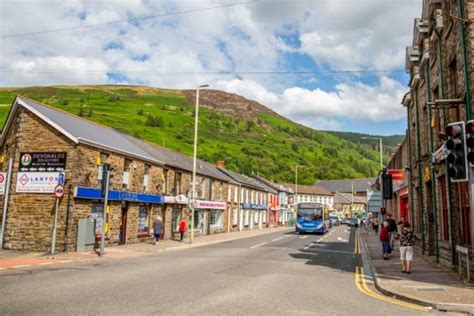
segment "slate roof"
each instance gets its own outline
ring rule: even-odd
[[[333,194],[331,192],[327,190],[322,187],[318,186],[302,185],[298,184],[298,194],[320,195],[332,196],[331,195]],[[294,192],[296,189],[296,187],[294,183],[286,183],[282,185],[293,190]]]
[[[254,178],[263,183],[267,185],[280,192],[285,192],[291,194],[295,193],[294,192],[293,190],[280,184],[274,183],[274,182],[264,178],[258,176],[254,177]]]
[[[354,188],[354,192],[366,192],[369,185],[369,183],[375,183],[376,179],[374,178],[362,178],[360,179],[354,179],[332,180],[324,180],[318,181],[315,185],[322,187],[328,191],[333,193],[338,192],[350,193],[352,190],[352,183]]]
[[[163,161],[166,165],[190,172],[193,170],[193,158],[171,150],[152,143],[147,142],[127,135],[126,137],[149,153],[151,155],[157,159]],[[212,164],[199,159],[197,159],[196,168],[196,174],[197,174],[232,183],[237,184],[232,178],[220,172],[218,168]]]
[[[266,188],[258,181],[254,179],[238,173],[229,170],[224,168],[218,168],[222,173],[230,177],[242,185],[256,189],[266,191],[268,192]]]
[[[21,96],[17,96],[14,101],[3,130],[7,131],[12,122],[14,116],[14,112],[21,106],[28,110],[77,144],[81,143],[130,156],[162,165],[165,163],[151,155],[133,142],[123,134],[109,127],[103,126],[81,118],[61,110],[51,107]],[[5,139],[6,133],[2,133],[0,140],[2,146]]]
[[[266,189],[266,191],[267,191],[273,194],[278,194],[278,191],[270,185],[263,181],[261,177],[251,177]]]
[[[337,192],[335,193],[334,194],[334,204],[350,204],[353,200],[353,203],[360,204],[366,204],[366,201],[362,198],[355,195],[354,194],[353,198],[351,193],[345,193]]]

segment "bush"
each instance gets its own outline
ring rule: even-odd
[[[144,123],[148,126],[153,127],[162,127],[164,124],[163,118],[159,116],[154,116],[150,114],[147,117],[146,123]]]
[[[143,109],[139,109],[137,112],[138,115],[143,116],[144,114],[144,113]]]

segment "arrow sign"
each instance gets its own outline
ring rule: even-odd
[[[55,187],[54,191],[54,195],[56,198],[57,199],[62,199],[64,195],[65,191],[64,190],[64,186],[60,184],[59,184]]]

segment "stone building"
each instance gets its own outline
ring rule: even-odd
[[[326,214],[334,209],[334,198],[332,193],[320,186],[314,185],[315,186],[306,185],[302,185],[298,184],[298,187],[294,184],[287,183],[282,185],[292,190],[295,192],[295,203],[315,202],[323,204]]]
[[[447,176],[447,168],[445,144],[446,139],[445,130],[446,125],[452,122],[471,120],[472,110],[473,79],[472,75],[473,61],[474,30],[470,22],[474,15],[474,8],[471,1],[466,0],[452,1],[430,1],[424,0],[420,18],[415,18],[412,44],[406,49],[406,70],[410,77],[409,91],[401,101],[407,110],[408,120],[407,140],[408,144],[408,163],[409,177],[408,186],[411,211],[408,217],[421,241],[417,245],[421,253],[448,267],[465,266],[463,262],[457,262],[456,246],[467,248],[472,259],[474,234],[472,229],[474,220],[470,206],[472,199],[469,193],[469,181],[451,182]]]
[[[225,169],[222,160],[218,166],[219,170],[224,174],[233,179],[239,185],[240,197],[240,203],[238,212],[233,214],[233,220],[232,224],[237,223],[239,231],[244,230],[250,230],[256,228],[262,229],[261,228],[267,225],[269,208],[268,201],[268,193],[267,188],[258,181],[254,179],[238,173]]]
[[[364,197],[354,195],[350,193],[336,192],[334,194],[334,209],[333,214],[346,218],[350,218],[358,216],[361,212],[364,216],[367,209],[366,201]]]
[[[278,192],[276,209],[278,210],[277,220],[279,225],[286,225],[290,220],[294,218],[294,212],[292,208],[294,201],[294,192],[293,190],[282,185],[274,183],[274,182],[261,177],[256,177],[257,180],[264,183],[272,188]]]
[[[272,186],[270,181],[265,179],[257,176],[252,177],[263,187],[264,187],[267,192],[268,196],[267,200],[268,202],[268,217],[267,226],[272,227],[276,227],[280,221],[279,218],[280,212],[279,191]]]

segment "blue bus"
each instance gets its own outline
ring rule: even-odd
[[[325,224],[323,208],[322,204],[318,203],[297,203],[297,208],[296,233],[321,233],[323,234],[327,232],[327,228]]]

